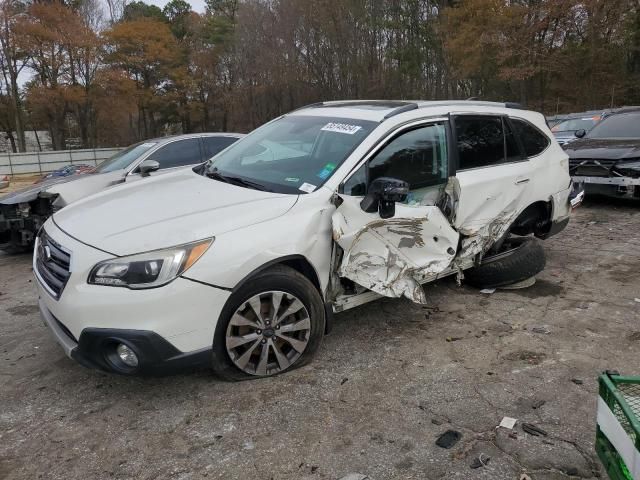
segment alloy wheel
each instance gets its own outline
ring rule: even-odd
[[[234,364],[245,373],[258,376],[266,376],[278,373],[288,368],[298,360],[306,348],[310,338],[311,320],[307,309],[300,299],[290,293],[279,291],[267,291],[253,296],[242,303],[230,319],[226,333],[225,342],[227,353]]]

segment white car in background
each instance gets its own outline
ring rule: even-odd
[[[454,102],[350,101],[322,103],[297,110],[262,126],[202,166],[116,187],[82,200],[52,215],[37,238],[33,264],[39,291],[42,317],[68,355],[87,367],[123,374],[163,373],[187,366],[208,365],[221,377],[232,380],[274,375],[305,364],[316,352],[334,314],[383,296],[407,298],[423,304],[427,299],[421,284],[452,274],[476,284],[498,285],[530,278],[544,267],[544,254],[534,236],[545,238],[560,231],[569,222],[572,187],[566,157],[540,114],[499,103],[464,101]]]
[[[199,133],[150,139],[130,146],[101,163],[93,171],[69,176],[48,178],[28,187],[0,197],[0,249],[11,253],[25,250],[32,246],[36,233],[51,214],[73,202],[116,184],[135,182],[145,177],[158,175],[204,162],[243,136],[235,133]]]

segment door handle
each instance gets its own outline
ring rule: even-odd
[[[531,180],[528,178],[521,178],[516,180],[515,185],[519,185],[524,184],[529,182]]]

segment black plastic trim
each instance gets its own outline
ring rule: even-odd
[[[397,115],[405,112],[414,110],[419,108],[418,104],[414,103],[412,103],[396,108],[387,114],[383,117],[383,121]]]
[[[93,369],[124,375],[164,375],[192,368],[198,368],[209,366],[211,361],[211,347],[185,353],[181,352],[169,342],[155,332],[142,330],[87,328],[82,331],[78,342],[78,346],[71,351],[71,357],[83,366]],[[119,343],[123,343],[133,350],[138,357],[139,364],[136,368],[128,367],[113,360],[112,354]]]
[[[301,260],[307,263],[311,267],[316,278],[315,279],[308,279],[316,286],[320,285],[320,279],[317,271],[308,259],[302,255],[294,254],[276,258],[258,267],[248,274],[231,289],[232,292],[236,292],[239,289],[248,281],[260,272],[265,270],[272,266],[283,263],[289,260]],[[324,298],[324,294],[319,290],[320,295]],[[304,271],[299,273],[304,275]]]
[[[324,302],[325,320],[325,336],[332,332],[333,326],[334,315],[333,308],[333,302]]]
[[[542,239],[546,239],[550,237],[559,233],[564,230],[570,221],[570,217],[557,222],[552,222],[550,227],[548,231],[542,234],[536,234],[536,237]]]

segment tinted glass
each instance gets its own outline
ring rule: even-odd
[[[97,166],[96,171],[98,173],[102,173],[111,172],[117,170],[125,169],[135,161],[143,154],[156,145],[156,142],[144,142],[135,144],[117,153]]]
[[[208,163],[204,174],[218,174],[228,177],[237,177],[243,180],[252,182],[272,191],[284,193],[308,193],[313,191],[328,179],[345,159],[377,125],[375,122],[345,118],[293,115],[280,118],[261,127],[234,144],[228,149],[216,156]]]
[[[508,122],[503,119],[503,124],[505,135],[506,154],[507,162],[520,161],[522,157],[518,143],[515,135],[510,126]]]
[[[158,149],[157,151],[150,155],[149,159],[157,161],[160,165],[160,169],[192,165],[202,162],[200,147],[198,138],[191,138],[172,142]]]
[[[524,148],[527,157],[532,157],[541,153],[546,149],[550,142],[546,136],[535,127],[526,121],[512,118],[510,118],[510,121],[513,126],[515,133],[519,136]]]
[[[222,136],[218,137],[202,137],[205,151],[205,158],[209,159],[236,141],[238,139],[234,137],[225,137]]]
[[[553,132],[574,131],[581,130],[579,129],[589,130],[596,124],[598,117],[593,118],[589,117],[590,118],[583,118],[566,120],[559,123],[553,126],[552,130]]]
[[[455,120],[459,161],[459,169],[466,169],[482,167],[503,163],[505,159],[505,141],[501,117],[459,116]]]
[[[425,127],[418,128],[402,134],[392,140],[368,162],[369,174],[369,183],[378,177],[389,177],[407,181],[410,185],[410,191],[443,183],[447,181],[448,175],[446,132],[444,124],[433,124]],[[366,167],[363,166],[345,182],[344,193],[351,195],[364,195],[366,191]]]
[[[611,116],[602,121],[591,130],[587,136],[589,138],[617,138],[621,139],[640,138],[640,113],[633,113],[631,114],[620,114]]]

